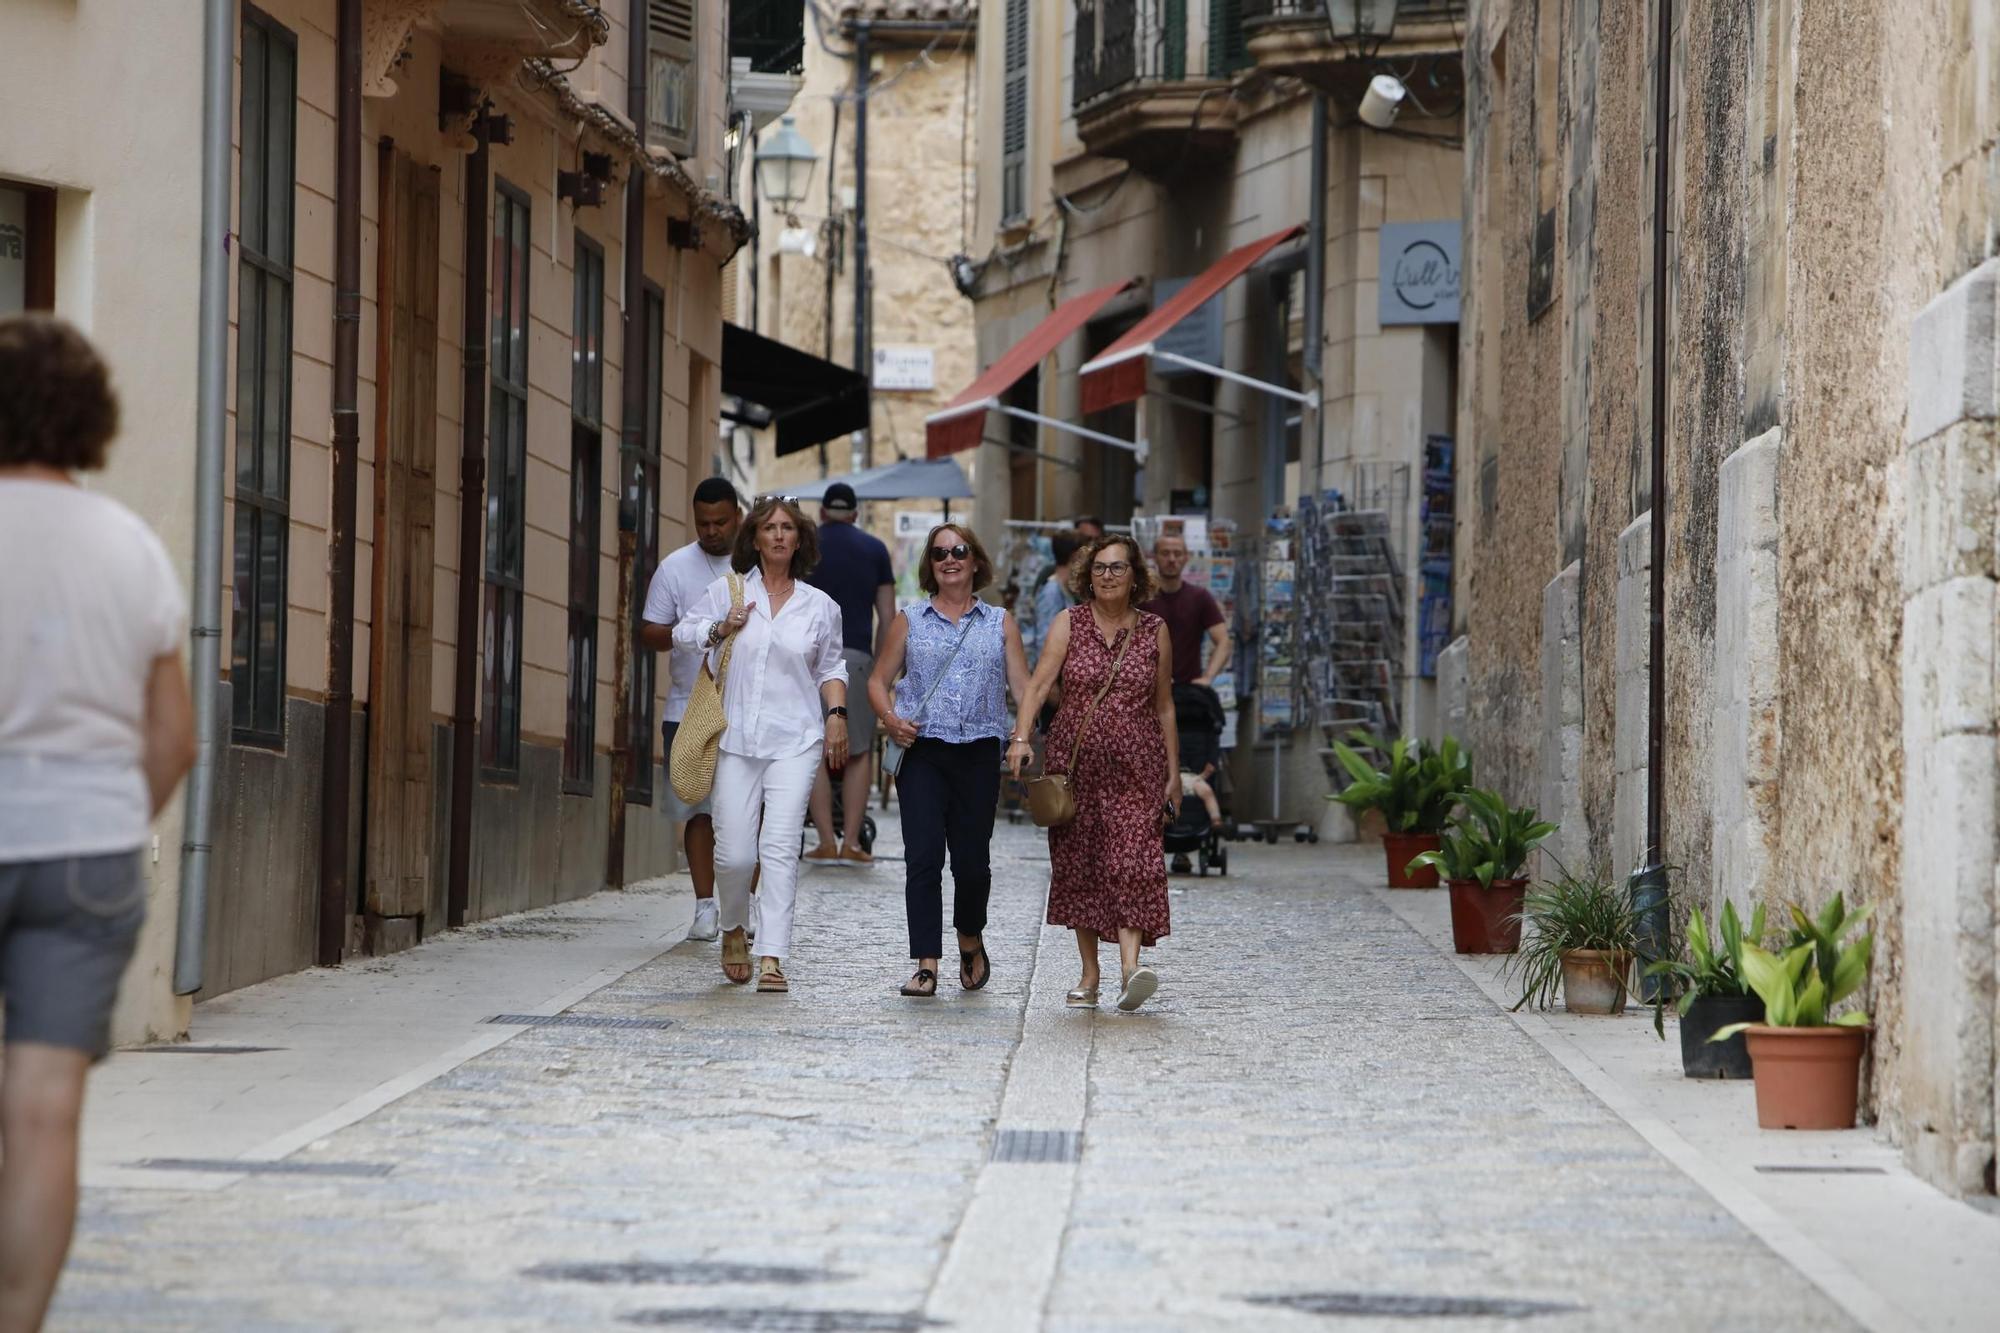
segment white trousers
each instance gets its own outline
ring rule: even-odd
[[[788,955],[795,910],[803,825],[808,801],[823,754],[823,746],[818,745],[801,755],[775,760],[749,758],[724,751],[719,754],[712,796],[719,927],[725,931],[747,926],[752,878],[761,862],[762,871],[758,886],[759,922],[752,954],[783,959]]]

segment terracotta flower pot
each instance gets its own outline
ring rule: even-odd
[[[1517,915],[1522,909],[1528,883],[1526,879],[1494,880],[1490,888],[1482,889],[1478,880],[1455,880],[1448,881],[1450,913],[1455,951],[1462,954],[1511,954],[1519,949],[1520,927]]]
[[[1625,1010],[1628,991],[1626,982],[1631,966],[1632,954],[1623,951],[1569,950],[1561,955],[1565,1011],[1572,1013],[1602,1015],[1622,1014]]]
[[[1433,833],[1385,833],[1383,837],[1388,869],[1388,887],[1395,889],[1435,888],[1439,885],[1438,871],[1432,866],[1417,867],[1414,871],[1407,870],[1410,861],[1422,853],[1440,849],[1440,835]]]
[[[1709,1037],[1721,1028],[1742,1022],[1757,1023],[1766,1012],[1762,1000],[1754,995],[1742,996],[1697,996],[1679,1023],[1684,1075],[1689,1078],[1751,1079],[1752,1067],[1743,1032],[1720,1042],[1710,1042]]]
[[[1753,1065],[1759,1128],[1772,1129],[1837,1130],[1853,1128],[1857,1109],[1859,1065],[1870,1029],[1834,1026],[1791,1028],[1759,1025],[1747,1029],[1747,1047]]]

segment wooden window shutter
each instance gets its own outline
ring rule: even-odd
[[[697,45],[699,27],[698,0],[647,0],[648,48],[648,118],[647,135],[649,142],[685,156],[695,152],[699,95]]]
[[[1028,125],[1029,25],[1029,0],[1007,0],[1004,35],[1002,170],[1002,222],[1012,222],[1025,218]]]

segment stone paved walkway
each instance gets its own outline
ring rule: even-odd
[[[1063,1011],[1077,961],[1068,934],[1040,926],[1047,857],[1033,829],[1000,829],[990,988],[919,1003],[903,999],[901,863],[810,873],[788,998],[723,985],[713,944],[683,944],[574,1006],[571,1014],[666,1025],[534,1027],[289,1159],[297,1169],[202,1192],[90,1189],[53,1329],[539,1329],[543,1328],[1161,1330],[1410,1327],[1416,1313],[1459,1313],[1449,1327],[1632,1327],[1847,1328],[1843,1314],[1638,1137],[1508,1021],[1457,969],[1365,891],[1380,859],[1352,849],[1238,846],[1228,878],[1175,879],[1175,934],[1153,955],[1166,984],[1141,1015]],[[996,1143],[1032,1151],[1080,1146],[1080,1161],[993,1161]]]

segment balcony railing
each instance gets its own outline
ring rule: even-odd
[[[1244,24],[1325,22],[1326,0],[1240,0]],[[1420,21],[1453,19],[1464,22],[1467,7],[1466,0],[1401,0],[1397,14],[1398,21]]]
[[[1180,82],[1194,78],[1226,79],[1249,64],[1241,17],[1243,0],[1193,0],[1076,0],[1073,104],[1079,109],[1101,98],[1138,85]],[[1198,15],[1206,9],[1208,28],[1206,69],[1190,74],[1190,10]]]

